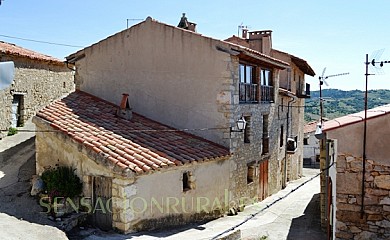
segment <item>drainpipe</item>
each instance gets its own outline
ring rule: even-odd
[[[284,167],[284,180],[282,184],[282,188],[284,189],[286,187],[287,183],[287,146],[288,136],[290,136],[289,132],[290,120],[290,112],[291,104],[297,101],[297,97],[291,94],[286,94],[292,99],[288,102],[287,117],[286,133],[285,144],[285,150]],[[291,117],[291,122],[292,120],[292,115]]]
[[[325,144],[326,156],[326,161],[325,165],[326,169],[325,176],[326,174],[325,185],[325,221],[326,227],[328,230],[329,222],[328,205],[328,198],[329,178],[329,147],[328,140],[323,140],[324,144]]]

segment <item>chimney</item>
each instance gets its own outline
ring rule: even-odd
[[[248,29],[246,28],[242,28],[242,37],[243,39],[247,39]]]
[[[272,31],[270,30],[262,30],[264,31],[259,31],[249,32],[249,38],[250,48],[265,54],[268,55],[270,55],[272,47]]]
[[[188,21],[186,15],[185,17],[185,13],[184,12],[179,23],[177,27],[189,30],[195,32],[196,32],[196,23],[190,22]]]
[[[128,98],[129,94],[123,93],[121,103],[118,109],[117,108],[116,116],[127,120],[131,120],[132,116],[132,110],[130,107],[129,101]]]

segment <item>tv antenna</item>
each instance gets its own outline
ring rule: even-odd
[[[129,28],[129,21],[141,21],[144,19],[126,19],[127,21],[127,28]],[[0,0],[0,1],[1,1],[2,0]]]
[[[379,49],[381,50],[377,50],[372,53],[369,59],[371,59],[371,61],[367,64],[370,66],[370,70],[376,73],[374,74],[369,74],[370,75],[381,75],[385,74],[385,73],[382,68],[385,62],[386,63],[390,63],[390,61],[380,61],[382,55],[385,49]],[[368,75],[368,71],[367,73]]]
[[[237,35],[239,38],[240,34],[240,30],[244,29],[248,29],[248,26],[244,26],[243,23],[243,21],[238,27],[238,35]]]
[[[376,75],[374,74],[369,74],[368,70],[370,65],[370,69],[374,71],[379,75],[384,74],[384,71],[381,69],[385,63],[390,63],[390,61],[379,61],[385,49],[381,49],[376,51],[374,51],[371,55],[370,60],[369,60],[368,54],[366,54],[365,67],[366,72],[365,73],[365,88],[364,119],[363,146],[363,151],[362,155],[363,161],[362,166],[363,174],[362,172],[361,201],[361,210],[360,208],[361,219],[363,219],[364,213],[364,208],[365,188],[365,183],[366,161],[366,153],[367,131],[367,121],[368,99],[368,76],[371,75]]]
[[[323,70],[322,74],[319,78],[320,96],[320,123],[322,128],[323,122],[323,102],[324,100],[322,96],[322,85],[325,83],[326,86],[330,86],[329,85],[326,81],[326,79],[333,77],[336,77],[344,75],[348,75],[350,73],[343,73],[330,75],[324,76],[325,75],[326,67]]]

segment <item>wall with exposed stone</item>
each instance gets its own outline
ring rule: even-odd
[[[2,55],[0,61],[14,61],[15,67],[14,81],[10,87],[0,91],[0,105],[2,106],[0,109],[0,130],[7,130],[11,125],[12,102],[15,95],[21,95],[22,97],[20,113],[20,123],[22,124],[35,115],[36,112],[55,100],[73,91],[74,87],[73,72],[62,63],[54,63],[36,60],[32,60],[27,58],[14,56]],[[0,133],[0,138],[7,133],[4,131]]]
[[[379,163],[369,159],[366,162],[364,209],[364,214],[361,218],[361,205],[362,201],[361,197],[362,185],[362,158],[354,157],[350,155],[339,155],[337,162],[337,212],[336,216],[337,220],[337,228],[336,237],[339,239],[390,239],[390,160],[388,164]]]
[[[38,130],[36,137],[36,171],[39,176],[47,169],[59,166],[69,166],[74,168],[76,173],[83,182],[83,196],[90,199],[94,196],[92,191],[93,187],[92,177],[104,177],[112,183],[112,227],[124,233],[161,228],[172,226],[183,225],[188,223],[213,219],[221,216],[234,204],[229,191],[229,182],[230,162],[228,158],[209,161],[188,163],[182,166],[166,168],[152,174],[138,175],[133,174],[123,175],[119,167],[114,167],[102,156],[92,150],[88,149],[62,132],[52,131],[48,123],[38,117],[34,117],[33,121],[36,125]],[[190,172],[189,182],[191,189],[183,189],[183,172]]]

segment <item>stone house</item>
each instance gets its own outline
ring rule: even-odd
[[[303,158],[304,164],[310,165],[314,165],[319,164],[320,158],[320,144],[319,139],[315,138],[315,133],[318,121],[308,122],[304,127],[304,135],[303,154]]]
[[[46,55],[29,50],[13,44],[0,41],[0,62],[13,61],[15,67],[14,80],[11,86],[3,90],[0,90],[0,104],[2,107],[0,111],[0,130],[6,130],[10,127],[15,127],[23,125],[29,119],[39,110],[53,101],[74,90],[74,85],[72,72],[63,61]],[[0,133],[0,138],[8,133],[5,131]]]
[[[389,148],[390,142],[390,104],[367,110],[367,132],[365,144],[365,164],[363,164],[364,138],[364,111],[324,122],[323,132],[326,136],[324,147],[321,151],[321,168],[330,167],[328,176],[322,178],[321,194],[328,195],[322,199],[322,206],[331,205],[330,207],[322,207],[322,217],[326,227],[331,227],[328,233],[336,239],[390,239],[390,152]],[[326,155],[326,149],[331,149],[331,153]],[[328,158],[333,154],[338,156]],[[334,138],[338,142],[333,142]]]
[[[81,116],[83,111],[74,110],[84,96],[90,96],[89,105],[83,106],[86,117],[79,117],[83,131],[90,131],[94,138],[88,136],[71,134],[73,125],[66,125],[51,137],[37,133],[37,157],[38,173],[42,172],[44,168],[58,163],[76,167],[85,184],[84,196],[94,196],[94,179],[105,177],[104,181],[109,190],[107,196],[112,196],[113,205],[112,226],[124,232],[151,228],[151,224],[157,227],[177,224],[206,218],[213,212],[217,215],[237,206],[261,200],[283,188],[289,180],[298,178],[302,170],[303,110],[302,99],[310,95],[300,87],[304,85],[304,74],[315,74],[305,61],[283,52],[276,52],[283,60],[272,56],[270,31],[249,33],[251,37],[233,37],[224,41],[207,37],[195,32],[196,24],[181,24],[177,27],[158,22],[149,17],[144,21],[67,57],[67,61],[76,66],[75,80],[77,92],[57,103],[67,108],[57,114],[65,121],[68,117],[65,113]],[[199,213],[192,208],[182,212],[156,214],[152,211],[144,211],[139,215],[115,205],[115,199],[124,198],[129,200],[133,199],[150,201],[154,198],[199,199],[220,207]],[[119,105],[119,97],[126,92],[126,105],[134,111],[130,126],[134,125],[143,130],[143,120],[156,123],[149,128],[157,133],[162,130],[159,126],[169,126],[170,131],[187,131],[192,134],[184,136],[189,141],[175,142],[178,136],[167,136],[166,146],[160,147],[160,142],[151,142],[146,132],[128,134],[120,130],[124,125],[117,126],[118,117],[114,116],[113,105]],[[141,171],[136,171],[150,162],[148,154],[135,157],[136,150],[129,151],[128,164],[114,173],[129,146],[135,143],[156,158],[166,158],[175,164],[167,162],[168,168],[156,167]],[[38,114],[35,121],[39,129],[58,127],[55,119],[50,119],[47,113],[51,111],[49,106]],[[88,111],[106,111],[101,108],[102,102],[112,105],[108,115],[99,122],[99,116]],[[97,129],[112,131],[114,138],[110,143],[107,136],[92,133]],[[193,139],[198,139],[200,145],[206,147],[203,152],[193,150]],[[245,130],[238,132],[236,124],[241,118],[247,122]],[[180,203],[164,201],[163,209],[170,209]],[[74,155],[78,150],[85,166],[80,169],[79,161]],[[196,188],[185,191],[192,184],[184,184],[188,179]],[[155,182],[169,184],[169,188],[162,188]],[[164,139],[168,131],[162,132],[159,138]],[[100,150],[93,151],[96,141]],[[254,48],[263,42],[262,48]],[[86,124],[96,127],[91,130]],[[251,48],[246,42],[255,44]],[[68,149],[62,153],[57,149]],[[235,38],[239,43],[230,40]],[[45,149],[51,149],[49,154]]]
[[[83,210],[91,215],[95,225],[105,231],[113,228],[126,232],[183,224],[193,221],[201,221],[221,216],[228,207],[229,201],[229,186],[230,154],[228,149],[190,134],[172,128],[139,115],[126,108],[127,96],[123,97],[120,107],[79,90],[41,110],[33,120],[39,130],[36,136],[37,172],[39,176],[47,167],[64,166],[71,166],[76,169],[76,174],[82,179],[85,199],[81,203],[88,210]]]

